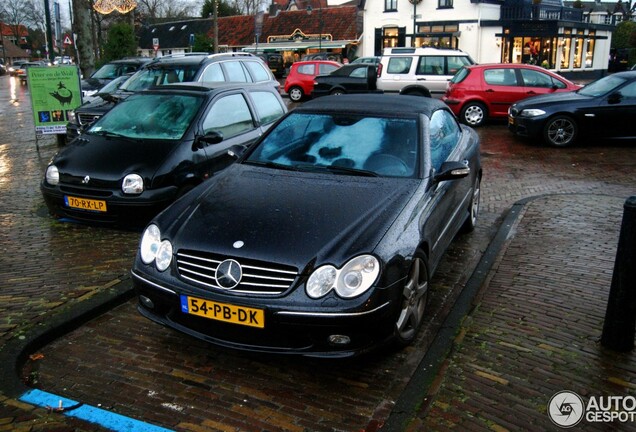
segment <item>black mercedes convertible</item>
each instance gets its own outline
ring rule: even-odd
[[[479,138],[471,128],[460,125],[448,107],[438,100],[413,96],[365,94],[324,97],[305,103],[279,120],[255,145],[243,152],[236,149],[237,162],[185,195],[152,220],[143,233],[132,272],[139,299],[139,311],[151,320],[218,345],[252,351],[324,357],[350,357],[391,342],[403,347],[413,341],[421,324],[426,318],[429,281],[450,242],[462,228],[471,231],[476,224],[479,208],[481,172]]]

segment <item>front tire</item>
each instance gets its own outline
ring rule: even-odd
[[[548,120],[545,125],[543,133],[545,141],[552,146],[563,147],[568,146],[574,143],[578,136],[578,127],[574,119],[568,116],[562,115],[558,115]]]
[[[475,229],[477,222],[479,214],[480,208],[480,197],[481,193],[480,184],[480,179],[477,175],[475,182],[472,196],[471,201],[469,205],[468,214],[467,218],[462,227],[462,232],[471,232]]]
[[[399,347],[405,347],[413,342],[422,323],[428,301],[429,273],[425,257],[422,255],[416,255],[412,262],[409,272],[408,278],[402,290],[401,303],[401,309],[395,324],[394,335],[394,340]]]
[[[295,86],[290,88],[289,93],[289,97],[293,102],[297,102],[301,101],[304,96],[303,90],[299,87]]]
[[[486,107],[482,104],[477,102],[471,102],[462,107],[460,118],[462,122],[472,127],[477,127],[482,126],[485,122],[487,118],[487,111]]]

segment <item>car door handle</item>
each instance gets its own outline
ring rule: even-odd
[[[532,91],[528,91],[527,94],[538,94],[536,92]]]
[[[485,92],[487,93],[491,93],[496,92],[492,89],[486,89]]]

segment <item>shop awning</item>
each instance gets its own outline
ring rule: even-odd
[[[259,43],[258,46],[255,44],[243,48],[243,51],[249,52],[260,51],[290,51],[322,48],[323,49],[331,49],[344,48],[350,44],[357,44],[357,41],[335,41],[323,42],[320,44],[316,41],[309,42],[302,42],[294,43],[296,42],[282,43]]]

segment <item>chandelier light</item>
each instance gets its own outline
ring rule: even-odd
[[[127,13],[131,11],[137,6],[137,2],[134,0],[97,0],[93,6],[96,11],[102,14],[108,14],[116,10],[123,14]]]

